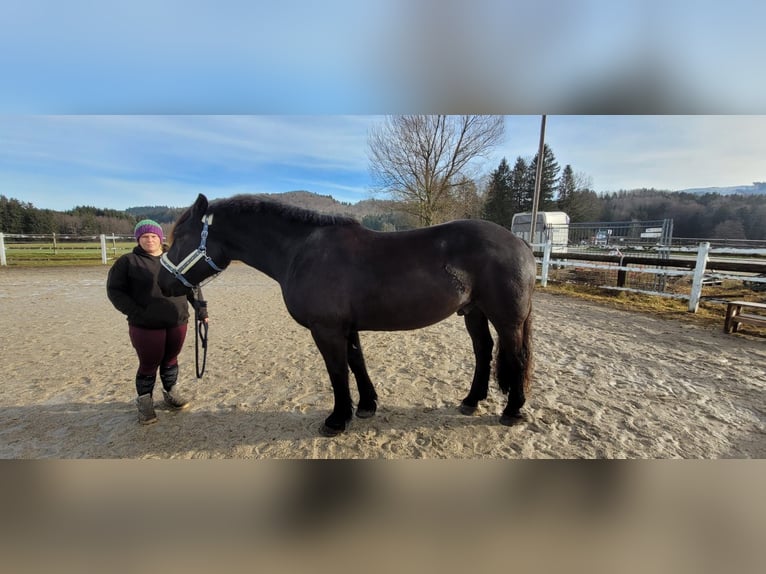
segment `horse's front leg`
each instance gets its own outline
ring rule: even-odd
[[[347,351],[348,347],[348,338],[339,328],[311,327],[312,336],[325,362],[332,386],[334,397],[334,409],[319,430],[324,436],[335,436],[345,431],[351,421],[353,410],[349,386],[348,357]]]

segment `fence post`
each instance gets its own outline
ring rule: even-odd
[[[547,284],[550,262],[550,258],[552,247],[552,239],[549,237],[544,246],[542,265],[541,274],[541,286],[546,288]]]
[[[700,299],[702,290],[702,283],[709,258],[710,242],[703,242],[699,244],[697,257],[689,301],[689,306],[688,311],[692,313],[696,313],[698,309]]]
[[[7,266],[6,254],[5,250],[4,235],[1,231],[0,234],[0,266]]]
[[[105,234],[101,234],[100,237],[101,250],[101,254],[102,264],[107,264],[107,255],[106,242],[106,238]]]

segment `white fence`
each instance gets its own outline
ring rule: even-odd
[[[764,255],[759,251],[755,253],[752,249],[712,248],[710,242],[702,241],[695,249],[688,247],[682,248],[686,255],[683,268],[678,265],[682,260],[668,258],[656,265],[637,263],[635,259],[630,263],[625,262],[628,257],[618,256],[603,256],[589,260],[587,256],[576,259],[577,253],[554,253],[551,240],[543,244],[533,244],[533,248],[543,251],[537,260],[541,267],[539,278],[542,287],[547,286],[551,267],[572,267],[629,273],[650,274],[663,277],[685,276],[692,277],[690,293],[669,293],[662,291],[610,285],[597,285],[601,288],[642,293],[659,296],[688,299],[690,312],[697,312],[704,284],[710,279],[709,269],[725,267],[735,273],[715,272],[715,280],[730,279],[763,285],[766,291],[766,262],[745,263],[738,265],[731,263],[724,265],[719,261],[711,262],[711,255],[743,256]],[[63,236],[5,235],[0,232],[0,265],[7,266],[6,249],[6,238],[17,243],[26,243],[34,240],[52,242],[54,251],[58,242],[98,242],[100,249],[92,248],[94,260],[100,254],[102,265],[122,254],[116,245],[116,241],[133,241],[132,236],[102,235],[89,237],[77,236]],[[610,262],[602,261],[610,258]],[[59,244],[59,249],[65,249]]]
[[[32,244],[40,242],[40,249],[50,249],[53,254],[68,249],[72,249],[72,245],[77,243],[98,242],[100,246],[98,250],[91,249],[94,253],[94,258],[98,257],[99,251],[102,264],[107,264],[111,255],[113,259],[119,254],[116,245],[116,241],[131,241],[133,236],[107,235],[103,234],[95,236],[75,236],[51,234],[44,235],[24,234],[8,234],[0,233],[0,266],[7,266],[7,249],[17,243]],[[8,245],[5,244],[8,239]],[[111,248],[108,243],[111,242]]]
[[[705,281],[710,279],[708,271],[711,264],[710,253],[720,253],[716,250],[711,250],[710,242],[701,242],[696,249],[696,258],[685,262],[687,265],[694,261],[694,266],[691,270],[673,266],[674,262],[678,263],[680,260],[666,259],[661,267],[636,264],[623,264],[624,256],[613,256],[617,264],[609,264],[579,260],[571,260],[564,254],[554,259],[552,252],[552,243],[549,241],[544,244],[533,244],[533,249],[542,250],[542,257],[536,258],[542,269],[538,277],[543,288],[547,286],[551,266],[562,267],[573,267],[623,272],[641,273],[668,276],[688,276],[692,278],[690,294],[672,293],[618,286],[599,285],[600,288],[634,292],[689,300],[688,310],[693,313],[697,312]],[[740,264],[719,262],[716,266],[734,269],[742,268],[745,272],[725,273],[715,272],[715,280],[730,279],[749,282],[751,284],[763,284],[766,289],[766,263],[744,263]],[[720,252],[729,255],[752,255],[752,250],[737,250],[728,248]]]

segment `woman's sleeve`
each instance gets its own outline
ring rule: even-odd
[[[108,273],[107,284],[107,296],[116,309],[127,316],[131,316],[142,309],[135,302],[130,294],[130,289],[127,260],[123,258],[119,258],[113,265]]]

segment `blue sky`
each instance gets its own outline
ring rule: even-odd
[[[175,115],[0,115],[0,194],[28,202],[37,207],[63,211],[81,205],[118,209],[141,205],[187,206],[200,191],[212,198],[241,193],[267,193],[304,190],[332,196],[341,201],[355,202],[371,196],[367,139],[369,128],[383,120],[383,116],[363,115],[211,115],[197,116]],[[674,190],[695,187],[746,185],[766,179],[766,116],[551,116],[547,117],[546,138],[560,165],[571,164],[574,170],[589,177],[593,188],[600,192],[647,187]],[[505,140],[478,168],[478,174],[491,172],[505,156],[512,165],[517,157],[531,158],[537,151],[541,116],[512,116],[507,116]]]
[[[386,113],[499,113],[507,115],[506,139],[481,168],[486,174],[504,158],[531,157],[537,149],[541,113],[549,114],[546,138],[560,162],[587,176],[597,191],[650,187],[665,189],[749,184],[766,178],[763,161],[766,105],[762,23],[766,20],[766,3],[738,0],[725,2],[674,0],[344,0],[179,0],[115,2],[28,0],[6,0],[0,4],[0,194],[61,211],[83,204],[119,209],[144,204],[188,205],[200,190],[213,197],[242,192],[277,192],[304,189],[352,202],[369,197],[367,130]]]
[[[664,0],[435,0],[157,0],[105,1],[4,0],[0,5],[0,109],[12,113],[116,114],[369,113],[436,112],[469,113],[764,113],[763,37],[766,3],[749,0],[712,1]]]

